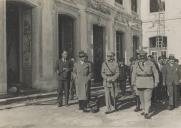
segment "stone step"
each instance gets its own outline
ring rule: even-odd
[[[0,99],[0,105],[6,105],[11,104],[16,102],[20,102],[28,100],[38,99],[50,97],[54,97],[58,94],[57,93],[55,90],[54,92],[40,93],[27,95],[25,96],[20,96],[8,98]]]

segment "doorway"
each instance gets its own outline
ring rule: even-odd
[[[139,37],[137,36],[133,36],[133,58],[136,59],[137,55],[137,51],[139,48]]]
[[[61,54],[65,49],[68,53],[70,58],[71,57],[74,57],[74,39],[75,41],[74,36],[74,24],[75,20],[70,16],[64,14],[60,14],[58,17],[59,34],[59,58],[61,58]]]
[[[9,1],[7,1],[6,6],[7,4],[6,11],[6,29],[7,49],[7,82],[8,88],[17,84],[22,86],[23,87],[31,87],[32,83],[32,7],[28,5],[21,2]]]
[[[120,62],[120,61],[123,62],[125,61],[124,58],[125,60],[124,55],[124,33],[119,31],[117,31],[116,34],[116,49],[117,61]]]
[[[93,67],[94,71],[94,75],[95,83],[101,83],[102,81],[101,71],[102,65],[104,58],[104,42],[103,44],[104,38],[104,28],[102,26],[94,25],[93,26],[93,58],[94,66],[93,64],[94,69]]]

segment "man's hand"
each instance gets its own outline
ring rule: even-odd
[[[107,82],[111,82],[110,83],[114,81],[110,78],[107,78]]]
[[[158,83],[155,83],[155,87],[159,86],[158,85]]]
[[[181,83],[181,79],[180,78],[179,83]]]
[[[59,70],[58,70],[56,72],[59,76]]]

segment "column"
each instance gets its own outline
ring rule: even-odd
[[[125,45],[124,43],[125,47],[125,64],[129,64],[129,60],[132,55],[133,48],[132,47],[133,40],[132,39],[133,37],[131,29],[128,27],[126,32],[125,35]]]
[[[80,41],[81,47],[80,45],[81,50],[85,50],[83,51],[87,52],[88,46],[89,45],[87,41],[87,15],[85,9],[81,9],[80,12]]]
[[[109,18],[108,27],[108,34],[109,38],[108,43],[108,49],[112,50],[110,51],[115,51],[115,48],[114,37],[113,24],[114,22],[112,17],[110,20]]]
[[[33,87],[35,87],[35,89],[38,85],[39,80],[41,75],[40,74],[41,68],[40,70],[41,60],[41,38],[40,40],[41,34],[40,36],[41,32],[41,5],[39,5],[39,6],[32,9],[32,35],[33,33],[32,42],[33,42],[32,49],[33,53],[32,51],[32,57],[33,59],[32,64],[33,62],[32,67],[32,79]]]
[[[7,71],[6,67],[7,69],[6,56],[6,1],[4,0],[0,0],[0,18],[1,16],[0,21],[0,95],[2,94],[6,94],[7,92]]]
[[[56,84],[55,70],[54,60],[54,56],[56,51],[56,49],[54,49],[54,43],[57,43],[55,42],[54,41],[54,28],[53,30],[54,25],[55,25],[53,21],[54,15],[55,13],[53,8],[54,6],[54,1],[52,1],[42,0],[42,4],[41,29],[41,33],[40,50],[40,60],[37,61],[40,61],[39,69],[40,71],[40,77],[37,87],[44,90],[51,90],[55,89],[57,85]]]

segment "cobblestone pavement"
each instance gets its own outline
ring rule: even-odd
[[[78,110],[78,104],[73,104],[68,107],[64,107],[58,108],[55,101],[49,101],[47,102],[43,102],[27,106],[3,110],[0,111],[0,128],[181,128],[181,107],[176,109],[172,111],[165,110],[161,111],[164,107],[157,106],[157,114],[153,116],[151,120],[145,120],[139,113],[135,113],[133,103],[131,102],[122,107],[120,111],[107,115],[104,114],[105,110],[105,107],[101,107],[100,113],[84,113]]]

